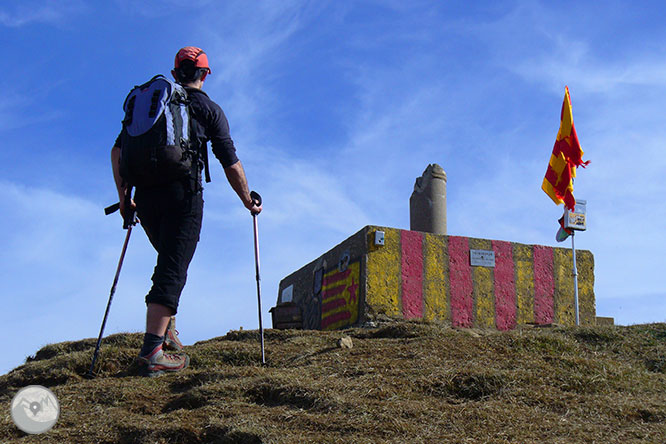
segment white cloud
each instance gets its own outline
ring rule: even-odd
[[[270,111],[279,112],[280,103],[273,86],[281,74],[280,66],[292,56],[291,52],[296,45],[294,37],[311,18],[317,14],[320,7],[315,3],[299,0],[281,2],[265,1],[255,2],[250,9],[246,2],[228,2],[217,8],[211,6],[201,18],[203,24],[195,40],[205,42],[205,47],[213,73],[206,79],[206,88],[229,116],[233,138],[243,146],[247,146],[257,140],[259,135],[264,134],[262,120],[270,117]]]
[[[554,51],[549,51],[526,59],[514,64],[507,65],[508,69],[528,80],[545,84],[553,91],[561,90],[563,80],[574,86],[579,93],[591,93],[609,95],[617,94],[619,89],[623,87],[644,87],[655,88],[663,91],[665,86],[663,80],[666,75],[666,64],[655,54],[637,54],[631,57],[609,61],[597,59],[587,44],[560,37],[556,39]]]
[[[51,121],[59,119],[63,116],[63,112],[57,109],[39,109],[36,97],[17,93],[12,91],[12,89],[5,86],[1,86],[8,91],[0,100],[0,132],[14,130],[36,124],[44,124]]]
[[[185,6],[181,0],[163,0],[158,3],[152,2],[139,2],[131,0],[113,0],[113,3],[124,13],[132,16],[139,15],[148,19],[156,19],[176,14],[180,15],[181,18],[190,17],[190,14],[204,8],[208,11],[216,2],[213,0],[189,0]],[[187,10],[188,14],[183,14],[184,6]]]
[[[33,0],[29,1],[14,2],[11,6],[4,5],[0,11],[0,24],[7,27],[16,28],[35,23],[44,23],[52,25],[59,25],[70,20],[73,16],[78,15],[88,10],[88,6],[81,0]]]
[[[478,38],[488,46],[495,64],[527,81],[536,83],[559,95],[566,84],[583,94],[615,95],[620,87],[638,86],[664,89],[663,79],[666,72],[666,64],[663,60],[661,45],[645,45],[637,48],[625,34],[631,32],[631,26],[624,27],[617,22],[628,16],[621,3],[613,5],[575,6],[549,4],[541,2],[520,2],[505,14],[489,22],[460,25],[475,30]]]

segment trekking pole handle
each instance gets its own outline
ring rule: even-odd
[[[262,199],[260,195],[255,191],[251,191],[250,194],[250,196],[256,206],[261,206],[262,204]],[[254,213],[253,211],[252,215],[254,216],[258,213]]]
[[[260,195],[255,191],[251,191],[250,194],[250,196],[254,203],[258,206],[262,205],[262,199]]]

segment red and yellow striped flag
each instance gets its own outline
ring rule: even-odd
[[[586,167],[589,161],[583,162],[582,158],[583,152],[580,146],[574,125],[570,97],[568,87],[565,87],[565,94],[561,114],[560,126],[542,186],[543,191],[558,205],[564,203],[566,208],[573,210],[575,205],[575,199],[573,195],[573,179],[576,175],[576,167],[581,166]]]

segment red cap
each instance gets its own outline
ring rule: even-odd
[[[196,67],[200,68],[204,68],[208,69],[208,72],[211,73],[208,63],[207,55],[203,50],[197,47],[191,46],[187,46],[179,50],[175,58],[175,63],[174,65],[176,69],[180,67],[181,62],[184,60],[189,60],[193,61]]]

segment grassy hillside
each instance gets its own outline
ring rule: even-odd
[[[133,376],[132,362],[142,339],[140,334],[117,334],[104,339],[96,380],[84,380],[94,346],[93,339],[49,345],[38,351],[26,364],[0,377],[0,404],[5,406],[0,421],[0,443],[11,443],[329,443],[666,443],[666,324],[585,328],[525,328],[510,332],[455,330],[443,325],[414,322],[385,322],[370,328],[331,332],[267,330],[266,335],[267,366],[260,366],[258,331],[237,331],[185,348],[191,357],[191,367],[182,373],[149,379]],[[27,436],[12,424],[9,409],[10,401],[19,388],[32,384],[48,386],[61,402],[61,416],[55,427],[48,434]],[[345,336],[351,337],[353,348],[341,347],[338,342]]]

